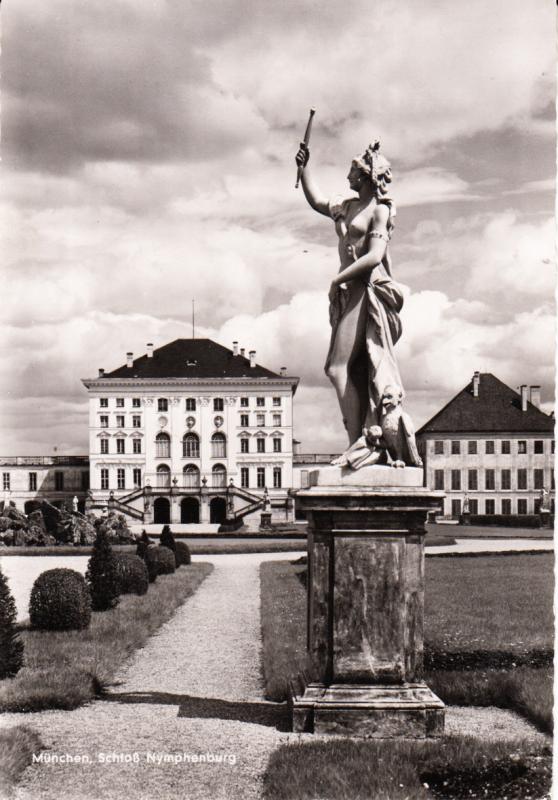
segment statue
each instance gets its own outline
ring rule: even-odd
[[[400,310],[403,304],[403,293],[392,277],[388,246],[394,226],[395,208],[387,193],[392,179],[390,164],[380,152],[380,145],[377,140],[353,160],[347,177],[351,189],[358,195],[332,201],[324,197],[315,185],[308,167],[310,153],[306,136],[296,155],[304,193],[310,207],[333,220],[339,241],[340,270],[333,280],[329,291],[331,335],[325,370],[335,388],[349,440],[349,450],[333,463],[364,466],[372,461],[355,457],[352,447],[364,437],[370,454],[381,445],[377,442],[373,446],[368,442],[379,438],[370,430],[387,425],[386,431],[390,444],[383,438],[393,463],[422,464],[415,447],[411,419],[401,410],[402,384],[393,348],[401,334]],[[396,387],[400,397],[388,413],[385,403],[387,389]]]
[[[74,496],[72,502],[72,507],[73,513],[77,513],[78,509],[78,502],[79,504],[78,497],[76,496]]]
[[[550,494],[548,490],[544,487],[540,488],[539,503],[539,511],[546,512],[550,512]]]

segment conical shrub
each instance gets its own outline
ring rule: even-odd
[[[164,525],[160,537],[160,545],[166,547],[176,553],[176,544],[173,533],[168,525]]]
[[[86,574],[86,579],[90,590],[93,610],[100,611],[108,610],[117,606],[120,590],[118,569],[115,556],[110,544],[106,528],[102,525],[98,530]]]
[[[17,673],[23,664],[23,645],[16,628],[16,609],[15,602],[10,592],[6,578],[0,568],[0,679],[11,677]]]

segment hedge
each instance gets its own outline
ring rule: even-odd
[[[29,609],[30,621],[33,628],[44,630],[59,630],[82,629],[88,627],[91,617],[91,597],[85,578],[79,572],[66,568],[55,568],[44,572],[36,579],[31,592]]]

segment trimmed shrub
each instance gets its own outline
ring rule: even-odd
[[[168,525],[164,525],[160,537],[160,545],[166,547],[176,553],[176,543],[172,531]]]
[[[159,562],[157,552],[158,548],[155,546],[148,546],[145,551],[144,559],[148,572],[149,583],[154,583],[159,575]]]
[[[177,541],[176,544],[175,556],[176,562],[177,567],[184,565],[187,565],[191,563],[191,556],[190,551],[188,545],[184,542]]]
[[[19,670],[23,663],[23,644],[17,632],[16,625],[17,616],[15,602],[10,592],[7,580],[0,568],[0,679],[14,676]]]
[[[118,574],[120,594],[130,594],[143,595],[148,591],[149,581],[149,577],[147,567],[144,560],[138,556],[133,554],[117,554],[116,561]]]
[[[98,530],[91,557],[90,557],[86,574],[86,579],[90,589],[93,610],[99,611],[108,610],[115,607],[118,603],[119,591],[119,578],[115,556],[109,541],[108,533],[105,527],[101,526]]]
[[[89,625],[91,617],[91,598],[87,584],[83,576],[79,572],[66,568],[56,568],[43,572],[36,580],[31,591],[29,611],[31,627],[42,630],[60,630],[83,629]]]
[[[158,575],[169,574],[173,573],[176,568],[176,560],[173,552],[166,547],[158,546],[153,546],[148,548],[146,555],[146,563],[149,575],[149,581],[153,583]]]
[[[539,528],[541,524],[539,515],[495,515],[470,515],[470,521],[471,525],[485,526],[493,526],[527,528]]]

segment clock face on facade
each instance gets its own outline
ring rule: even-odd
[[[218,428],[222,426],[224,421],[222,416],[216,416],[214,419],[215,428],[216,427]]]
[[[161,428],[163,428],[167,426],[168,422],[167,417],[163,416],[161,416],[158,418],[158,422]]]
[[[195,423],[195,418],[191,416],[188,416],[186,419],[186,425],[189,429],[190,428],[194,427]]]

